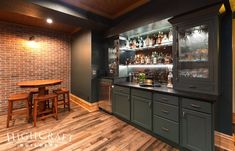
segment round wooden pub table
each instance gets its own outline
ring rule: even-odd
[[[46,87],[56,85],[61,84],[62,80],[34,80],[32,81],[28,81],[18,82],[17,85],[21,87],[30,88],[38,88],[39,94],[40,95],[44,95],[46,92]]]
[[[39,91],[38,95],[42,95],[46,94],[46,87],[60,84],[62,83],[62,80],[34,80],[32,81],[25,81],[19,82],[18,81],[17,86],[19,86],[23,88],[38,88],[38,93]],[[45,108],[45,104],[43,105],[44,104],[39,104],[39,110],[44,110]],[[30,117],[31,117],[32,114],[32,106],[30,106]],[[32,105],[32,98],[30,101]],[[30,123],[31,122],[31,118],[30,119]]]

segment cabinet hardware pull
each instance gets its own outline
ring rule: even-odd
[[[197,108],[201,108],[200,107],[199,105],[191,104],[191,107]]]
[[[185,114],[187,113],[183,112],[182,116],[185,117]]]
[[[167,114],[170,113],[166,110],[160,110],[164,113]]]
[[[148,104],[150,108],[152,104],[152,103],[153,102],[149,102]]]
[[[165,101],[168,101],[168,99],[163,97],[161,99]]]
[[[188,87],[190,88],[194,88],[192,89],[198,88],[196,86],[192,85],[190,86]]]
[[[160,128],[164,131],[168,132],[170,130],[164,127]]]

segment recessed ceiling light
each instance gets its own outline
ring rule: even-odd
[[[48,24],[52,24],[53,22],[54,21],[50,18],[47,18],[46,20]]]

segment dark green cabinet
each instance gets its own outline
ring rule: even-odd
[[[211,115],[209,114],[199,112],[187,109],[182,109],[182,114],[181,141],[183,147],[193,151],[212,151],[213,149],[213,131],[211,121]]]
[[[174,96],[166,95],[164,94],[154,93],[153,98],[153,131],[154,133],[167,139],[178,144],[179,142],[179,102],[178,97]]]
[[[115,92],[114,90],[113,95],[113,113],[127,120],[130,120],[130,94],[126,93]]]
[[[219,74],[219,24],[219,19],[217,15],[218,10],[209,8],[211,9],[202,10],[196,13],[189,14],[171,19],[170,22],[173,24],[174,34],[173,46],[174,58],[173,80],[175,89],[193,92],[197,92],[209,94],[218,94],[219,92],[218,88]]]
[[[179,142],[179,124],[176,122],[163,118],[159,116],[153,115],[153,132],[169,140],[178,144]]]
[[[132,96],[131,101],[131,121],[134,123],[147,129],[150,130],[152,129],[152,100],[150,99],[143,98],[135,96]]]
[[[154,134],[170,141],[176,144],[179,144],[183,150],[198,151],[214,151],[214,106],[212,102],[208,102],[194,99],[175,96],[153,92],[151,91],[134,88],[115,86],[113,90],[113,113],[118,116],[131,121],[134,124],[149,130]]]

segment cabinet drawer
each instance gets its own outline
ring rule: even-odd
[[[163,137],[176,143],[179,143],[179,127],[178,123],[176,123],[172,121],[159,117],[154,115],[153,120],[153,129],[154,133],[155,133]]]
[[[154,93],[154,98],[153,96],[155,102],[156,101],[165,103],[173,105],[178,106],[178,97],[169,95],[162,94],[156,93]]]
[[[185,98],[182,98],[182,104],[183,108],[185,108],[193,110],[207,113],[211,113],[212,112],[211,110],[212,108],[210,103],[206,102],[204,102],[197,100]]]
[[[172,120],[176,122],[178,122],[179,112],[178,107],[171,105],[166,104],[159,102],[154,102],[153,111],[154,109],[154,114],[164,118],[168,118],[166,119]]]
[[[118,86],[115,85],[113,89],[114,93],[115,92],[123,93],[130,94],[130,88],[126,87]]]
[[[214,94],[217,91],[215,86],[212,84],[204,83],[206,84],[199,83],[189,84],[189,82],[185,81],[182,80],[180,83],[174,85],[174,87],[175,89],[184,91],[193,92]]]
[[[137,89],[131,89],[131,95],[140,97],[148,99],[152,99],[152,92],[148,91],[141,90]]]

